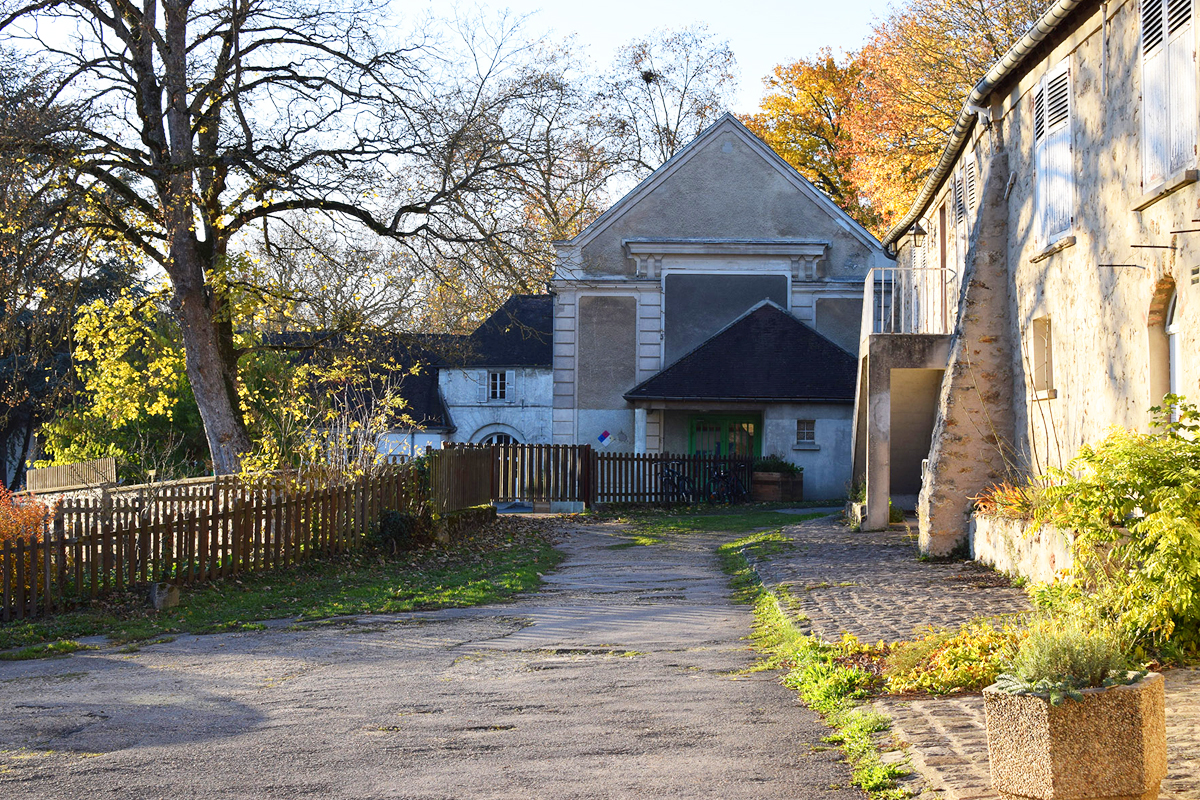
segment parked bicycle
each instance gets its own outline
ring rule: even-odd
[[[701,487],[692,477],[683,472],[681,461],[663,462],[660,467],[660,476],[663,493],[667,502],[678,503],[694,503],[703,501],[715,504],[730,504],[745,501],[748,497],[748,492],[737,474],[726,466],[718,465],[713,468]]]

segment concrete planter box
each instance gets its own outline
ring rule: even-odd
[[[1090,797],[1111,800],[1155,799],[1167,770],[1163,677],[1153,672],[1134,685],[1084,690],[1082,703],[1067,698],[1059,707],[1040,697],[1004,693],[990,687],[983,690],[990,764],[994,787],[1005,800],[1083,800]]]
[[[997,516],[973,514],[969,528],[969,541],[971,558],[1010,575],[1023,577],[1035,583],[1053,583],[1059,573],[1070,568],[1074,559],[1072,550],[1073,536],[1071,531],[1058,529],[1050,525],[1041,525],[1036,530],[1030,521]]]
[[[803,472],[794,475],[778,472],[752,472],[751,498],[756,502],[798,502],[803,500]]]

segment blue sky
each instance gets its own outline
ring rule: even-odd
[[[706,23],[710,30],[729,41],[740,67],[739,93],[733,111],[748,112],[755,110],[761,97],[762,79],[777,64],[815,53],[822,46],[831,46],[835,51],[855,49],[863,42],[874,20],[887,15],[888,0],[707,0],[604,0],[595,3],[578,0],[495,0],[486,4],[493,9],[507,8],[518,14],[532,14],[529,24],[531,31],[551,30],[559,35],[574,33],[596,63],[607,64],[617,46],[659,27],[681,27],[696,22]],[[403,6],[445,11],[445,3],[428,0],[407,0]]]

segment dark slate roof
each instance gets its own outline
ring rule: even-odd
[[[490,366],[551,368],[552,362],[553,298],[549,295],[513,295],[472,333],[467,338],[463,362],[455,366],[477,367]]]
[[[692,351],[624,395],[627,400],[803,401],[854,402],[857,366],[855,357],[773,303],[763,302]]]

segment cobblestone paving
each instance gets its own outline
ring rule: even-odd
[[[797,548],[754,566],[767,586],[786,585],[801,602],[812,631],[830,641],[847,630],[867,642],[909,639],[912,631],[926,626],[951,627],[978,616],[1015,613],[1028,608],[1024,591],[1006,587],[991,573],[968,564],[919,562],[915,543],[903,530],[856,534],[843,525],[824,518],[787,529]],[[906,787],[925,796],[953,800],[999,800],[991,785],[982,697],[976,694],[937,698],[908,699],[885,697],[875,701],[876,708],[893,719],[892,736],[902,745],[919,778]],[[1166,672],[1166,720],[1169,766],[1159,800],[1200,800],[1200,670],[1170,670]]]
[[[787,585],[799,601],[813,631],[829,640],[849,631],[865,642],[908,640],[913,638],[913,630],[926,626],[953,627],[980,616],[1016,613],[1029,609],[1024,590],[1012,588],[992,571],[961,562],[919,562],[915,540],[901,530],[882,532],[853,532],[844,525],[824,518],[789,528],[796,549],[755,565],[762,581],[769,586]]]

